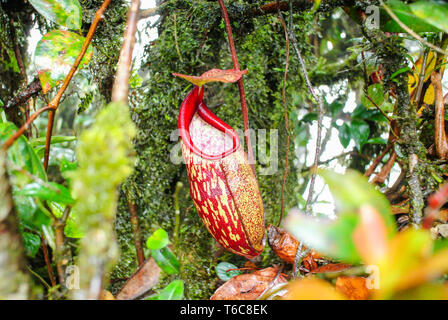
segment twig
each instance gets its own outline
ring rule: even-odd
[[[377,167],[388,152],[390,151],[394,144],[393,143],[389,143],[386,148],[382,151],[382,153],[377,156],[369,167],[364,174],[364,176],[369,177],[371,176]]]
[[[56,286],[56,279],[55,279],[51,264],[47,247],[45,238],[42,234],[41,237],[41,244],[43,252],[45,264],[46,264],[47,269],[51,283],[52,287]]]
[[[183,186],[183,182],[178,181],[176,185],[176,187],[175,192],[173,196],[175,212],[175,216],[174,235],[174,247],[177,249],[179,237],[180,221],[180,214],[179,197],[179,193]]]
[[[317,135],[316,145],[315,150],[315,156],[313,164],[313,168],[317,169],[319,162],[321,149],[322,129],[323,107],[323,102],[321,97],[317,95],[310,81],[304,60],[298,47],[296,39],[293,30],[291,23],[289,32],[291,41],[295,50],[300,64],[307,88],[317,104],[318,108]],[[309,193],[307,199],[305,207],[305,213],[309,213],[310,204],[312,197],[314,187],[316,178],[316,170],[313,170],[310,181],[309,189]],[[292,21],[292,4],[291,0],[290,1],[290,18]]]
[[[247,146],[248,159],[254,173],[255,175],[254,156],[252,150],[252,146],[250,136],[248,115],[247,106],[244,87],[243,78],[238,81],[238,86],[242,111],[243,120],[245,132],[245,138]],[[235,70],[240,70],[232,33],[231,26],[226,7],[223,0],[218,0],[222,13],[226,28],[233,65]]]
[[[402,22],[400,20],[390,8],[381,0],[379,1],[382,6],[395,22],[410,35],[427,46],[436,51],[444,55],[448,55],[448,51],[445,51],[431,43],[425,40],[416,33]]]
[[[24,90],[18,93],[15,97],[10,100],[5,104],[4,109],[7,110],[15,107],[24,103],[30,99],[30,98],[36,96],[40,91],[41,93],[42,89],[40,81],[38,77],[35,77],[33,81],[30,83],[28,85]]]
[[[383,184],[389,175],[394,165],[397,158],[397,152],[393,151],[389,159],[380,172],[376,175],[372,181],[372,183],[377,184]]]
[[[289,65],[290,53],[290,49],[289,38],[286,24],[280,10],[278,10],[279,19],[283,27],[285,35],[286,49],[286,57],[284,77],[283,83],[282,94],[282,103],[284,111],[284,115],[286,135],[286,143],[285,166],[281,191],[281,210],[279,220],[276,227],[279,227],[283,218],[284,212],[284,197],[285,187],[289,166],[289,147],[290,143],[289,124],[289,120],[287,108],[286,103],[286,84]]]

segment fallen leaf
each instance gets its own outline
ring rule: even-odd
[[[230,69],[226,70],[218,69],[212,69],[199,76],[195,76],[187,75],[176,73],[171,73],[175,76],[183,78],[197,86],[201,86],[209,82],[215,82],[217,81],[227,83],[233,83],[239,80],[243,75],[248,73],[248,70],[240,70]]]
[[[267,290],[278,284],[287,282],[285,278],[280,274],[278,269],[273,267],[263,269],[252,273],[239,275],[234,277],[217,289],[211,298],[211,300],[254,300],[256,299]]]
[[[307,278],[299,280],[290,283],[288,287],[288,292],[284,299],[287,300],[345,300],[344,296],[335,289],[331,284],[326,281],[320,279],[314,278]]]
[[[337,278],[336,285],[336,290],[341,293],[345,295],[348,299],[353,300],[367,300],[369,296],[369,291],[366,286],[366,279],[362,277],[355,277],[341,276]]]
[[[158,282],[161,269],[160,268],[152,257],[144,263],[125,284],[124,286],[117,295],[116,300],[131,300],[136,298],[142,295],[151,289]]]

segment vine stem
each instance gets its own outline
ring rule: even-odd
[[[285,166],[281,191],[281,208],[280,217],[278,222],[277,227],[279,227],[283,218],[284,214],[284,199],[285,187],[289,166],[289,148],[290,144],[289,123],[289,119],[287,110],[286,99],[286,86],[288,70],[289,66],[290,54],[290,46],[288,33],[286,24],[284,19],[279,9],[278,10],[278,16],[284,30],[285,35],[286,49],[286,57],[284,77],[282,91],[282,103],[284,111],[284,117],[286,133],[286,143]]]
[[[250,136],[248,115],[246,97],[244,87],[243,78],[237,81],[239,92],[242,111],[243,120],[245,132],[245,138],[247,146],[248,159],[254,173],[255,175],[254,158]],[[228,13],[223,0],[218,0],[219,5],[220,5],[228,37],[229,45],[232,58],[233,65],[235,70],[240,70],[232,32],[231,26],[229,18]]]
[[[99,23],[103,18],[103,14],[109,5],[111,0],[105,0],[96,13],[80,52],[71,69],[64,80],[62,85],[55,96],[46,107],[40,109],[30,116],[27,122],[3,144],[2,148],[6,150],[14,143],[40,114],[46,111],[50,110],[54,111],[49,113],[49,119],[47,129],[47,134],[45,147],[44,166],[46,163],[45,169],[47,169],[51,142],[51,137],[54,121],[55,112],[58,107],[62,97],[76,72],[93,38],[95,32]]]
[[[128,104],[129,90],[129,81],[131,73],[131,69],[133,53],[136,38],[135,36],[139,19],[140,0],[133,0],[128,12],[126,28],[124,35],[124,40],[121,48],[119,62],[112,92],[112,101]],[[138,205],[133,200],[130,192],[127,190],[125,195],[129,206],[130,221],[132,226],[134,243],[136,250],[137,259],[139,267],[143,265],[145,260],[139,223]]]
[[[310,213],[310,208],[313,195],[315,182],[317,174],[317,169],[319,164],[321,151],[322,133],[323,105],[323,101],[321,97],[316,94],[315,90],[310,81],[306,66],[299,48],[298,47],[293,28],[293,23],[292,0],[289,0],[289,33],[290,39],[297,56],[307,88],[311,95],[314,99],[318,106],[317,133],[316,145],[315,150],[315,154],[309,186],[309,190],[304,210],[306,215]],[[293,273],[296,278],[299,268],[303,259],[309,251],[309,249],[303,250],[304,247],[301,241],[297,250],[293,268]]]

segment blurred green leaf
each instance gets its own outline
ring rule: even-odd
[[[396,233],[396,226],[395,221],[391,213],[391,210],[389,202],[385,196],[377,190],[369,183],[367,178],[360,173],[354,170],[349,170],[344,174],[339,174],[329,170],[320,170],[319,173],[328,185],[335,201],[335,203],[341,215],[347,213],[356,213],[361,206],[368,204],[375,208],[381,215],[384,220],[390,236]]]
[[[350,127],[345,123],[338,128],[339,134],[339,138],[340,142],[344,148],[347,148],[350,142],[351,138],[351,134]]]
[[[61,30],[55,30],[46,34],[37,44],[34,59],[34,63],[38,73],[42,88],[43,93],[47,93],[52,88],[59,85],[66,77],[73,65],[82,48],[85,38],[75,33]],[[89,63],[93,55],[93,50],[90,45],[85,55],[78,68],[79,69]]]
[[[169,274],[175,274],[179,273],[180,269],[180,265],[179,262],[176,257],[168,247],[165,247],[159,250],[152,250],[152,255],[158,266],[165,272]]]
[[[238,269],[238,267],[228,262],[222,262],[218,264],[216,268],[216,272],[219,278],[224,281],[228,281],[229,280],[235,276],[242,274],[243,273],[239,270],[229,270],[232,269]]]
[[[37,182],[33,182],[25,186],[20,190],[13,193],[15,194],[24,196],[37,197],[43,200],[54,201],[63,204],[73,204],[74,202],[69,190],[65,187],[59,184],[52,182],[46,182],[45,184],[41,184]]]
[[[419,18],[412,10],[410,5],[404,3],[399,0],[390,0],[386,2],[386,3],[399,19],[403,23],[414,31],[418,33],[423,32],[439,32],[440,30],[429,23],[424,19]],[[405,32],[382,8],[381,13],[380,22],[382,30],[388,32],[397,32],[401,33]]]
[[[78,30],[81,28],[82,18],[82,8],[78,0],[28,0],[38,12],[47,19],[69,29],[73,29]]]
[[[161,249],[165,247],[170,243],[167,232],[163,229],[158,229],[148,238],[146,243],[147,247],[148,248],[152,250],[157,250]]]
[[[370,128],[368,124],[364,121],[363,120],[353,119],[351,122],[350,126],[350,130],[351,136],[354,140],[359,151],[362,147],[368,139],[370,134]]]
[[[426,22],[443,31],[448,33],[448,23],[447,19],[448,15],[448,5],[446,2],[440,1],[422,0],[424,1],[418,1],[409,5],[414,15],[420,18]]]
[[[329,105],[329,109],[331,113],[332,117],[335,117],[343,110],[344,106],[344,105],[337,101],[335,101]]]
[[[51,227],[51,221],[50,217],[45,214],[36,204],[33,198],[25,196],[14,195],[14,201],[16,210],[20,219],[20,226],[40,233],[42,232],[42,227],[45,226]]]
[[[387,141],[384,139],[380,137],[374,137],[376,138],[372,138],[365,142],[365,144],[383,144],[383,145],[387,144]]]
[[[298,213],[289,215],[286,224],[286,228],[293,236],[302,241],[309,247],[330,258],[344,261],[350,263],[360,263],[361,260],[353,241],[352,235],[359,221],[359,217],[355,214],[344,214],[334,221],[328,220],[321,220],[314,217],[310,217],[303,214]]]

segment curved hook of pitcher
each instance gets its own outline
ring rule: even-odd
[[[219,160],[235,152],[239,148],[240,144],[239,137],[232,127],[231,127],[219,118],[207,107],[203,101],[203,89],[199,93],[199,87],[195,86],[191,92],[187,96],[181,105],[178,124],[181,138],[185,145],[195,154],[203,158],[210,160]],[[231,136],[233,143],[233,147],[219,155],[208,155],[195,146],[190,135],[189,128],[192,118],[197,110],[199,116],[206,122],[213,127]]]

